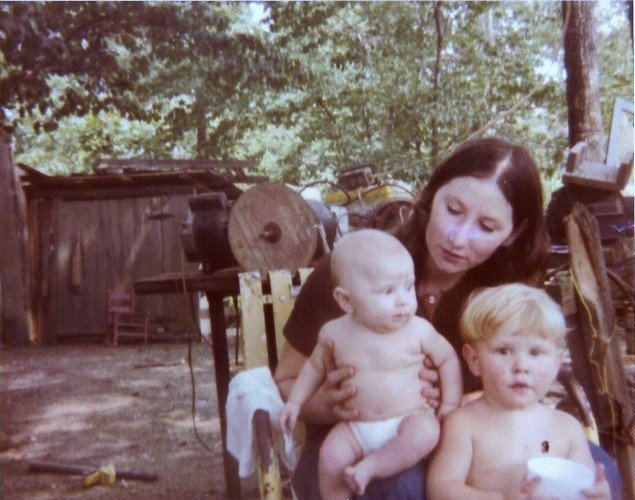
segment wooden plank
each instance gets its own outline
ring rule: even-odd
[[[586,359],[584,363],[576,362],[572,355],[574,373],[579,379],[578,372],[582,372],[593,381],[594,391],[588,394],[594,412],[598,420],[602,446],[613,454],[617,461],[624,481],[624,496],[632,499],[635,495],[635,464],[633,458],[635,411],[627,381],[619,338],[616,333],[616,323],[610,287],[596,220],[582,204],[576,203],[570,215],[565,218],[565,225],[570,248],[572,277],[579,303],[579,332],[586,349]]]
[[[42,220],[42,226],[44,235],[42,252],[43,250],[44,262],[42,276],[41,291],[43,298],[44,315],[43,326],[46,329],[43,338],[46,343],[53,343],[57,340],[58,320],[53,297],[56,284],[58,278],[57,257],[59,242],[59,227],[60,209],[61,201],[57,199],[52,200],[47,200],[47,211]]]
[[[93,179],[72,179],[49,178],[45,181],[30,179],[23,183],[23,188],[28,199],[45,198],[58,198],[68,200],[88,200],[149,197],[179,195],[191,195],[206,191],[223,191],[229,199],[234,200],[240,196],[242,191],[228,180],[210,173],[198,179],[180,179],[171,174],[170,179],[155,180],[149,179],[135,179],[135,185],[128,185],[120,178],[116,184],[105,182],[97,176]]]
[[[269,272],[269,277],[271,289],[271,301],[273,309],[275,337],[276,341],[276,351],[279,355],[281,351],[285,340],[283,333],[283,329],[290,315],[295,300],[292,294],[293,290],[291,273],[287,270],[278,270]]]
[[[264,310],[265,298],[262,292],[262,279],[260,273],[256,271],[239,273],[239,282],[241,301],[240,311],[243,334],[241,338],[244,368],[252,368],[262,366],[268,366],[268,357]]]
[[[82,202],[60,203],[59,210],[59,232],[58,249],[55,262],[57,280],[54,285],[56,293],[51,298],[51,307],[55,308],[56,322],[56,334],[58,338],[82,337],[94,335],[91,329],[91,308],[95,306],[92,298],[95,288],[94,276],[97,269],[92,265],[83,266],[82,275],[75,277],[80,280],[77,286],[73,286],[73,267],[74,247],[78,244],[82,246],[80,266],[88,262],[93,262],[91,248],[87,249],[84,240],[91,235],[92,221],[91,203]]]
[[[33,329],[33,342],[37,344],[42,343],[42,326],[41,315],[42,305],[40,301],[39,286],[42,270],[42,254],[41,235],[39,222],[39,218],[43,203],[40,201],[27,203],[27,223],[29,239],[28,246],[28,256],[30,264],[29,269],[29,285],[30,295],[29,300],[31,309]]]
[[[0,241],[0,340],[13,345],[29,344],[31,337],[28,318],[28,290],[29,280],[26,229],[26,205],[18,180],[17,174],[13,166],[10,148],[8,143],[0,139],[0,233],[2,237]]]
[[[83,300],[86,305],[86,314],[88,318],[88,334],[92,337],[98,339],[106,339],[108,334],[108,321],[107,308],[108,304],[107,291],[107,276],[109,272],[105,262],[106,255],[110,250],[110,244],[109,234],[103,234],[103,229],[109,230],[110,224],[110,213],[111,207],[107,200],[83,202],[87,215],[86,226],[82,229],[83,238],[85,263],[84,270]],[[82,207],[78,203],[77,208]]]

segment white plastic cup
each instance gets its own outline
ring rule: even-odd
[[[528,478],[531,479],[537,476],[541,478],[540,482],[535,493],[537,496],[552,497],[569,500],[570,499],[582,499],[581,490],[592,486],[595,479],[595,471],[585,465],[566,459],[555,457],[543,456],[530,459],[527,463]]]

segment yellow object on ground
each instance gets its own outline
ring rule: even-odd
[[[109,464],[109,465],[102,467],[96,471],[89,474],[85,476],[83,480],[83,484],[86,488],[97,484],[108,485],[113,484],[116,479],[116,472],[115,468],[113,464]]]

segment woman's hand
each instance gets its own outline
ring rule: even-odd
[[[421,390],[420,392],[423,398],[425,398],[429,406],[434,409],[438,408],[440,403],[441,397],[439,386],[439,374],[431,359],[427,355],[424,359],[423,367],[419,372],[419,377],[422,382]]]
[[[343,382],[352,377],[355,373],[354,368],[349,366],[343,366],[345,367],[333,368],[328,371],[322,389],[326,395],[333,413],[337,420],[342,421],[354,420],[360,418],[359,411],[355,409],[347,408],[346,404],[357,392],[356,387],[352,386],[342,387]],[[330,351],[332,360],[333,345],[332,341],[328,341],[326,346]]]

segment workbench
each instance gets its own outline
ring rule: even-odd
[[[200,271],[194,272],[172,272],[135,280],[134,287],[135,293],[142,295],[147,294],[192,293],[204,292],[208,300],[211,329],[211,340],[217,393],[218,411],[220,422],[222,439],[226,492],[228,498],[240,498],[240,483],[237,462],[227,451],[226,444],[226,431],[227,427],[225,410],[230,378],[230,368],[224,309],[224,298],[228,296],[237,296],[239,292],[238,274],[241,268],[236,267],[209,272]]]

